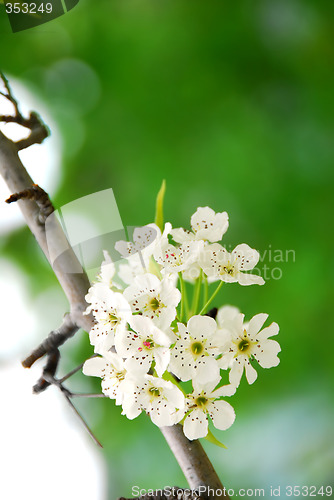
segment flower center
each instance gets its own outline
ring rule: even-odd
[[[250,346],[250,342],[246,339],[242,339],[244,340],[241,340],[238,346],[239,351],[243,352],[248,350]]]
[[[198,397],[195,401],[196,405],[199,407],[204,407],[206,404],[208,400],[208,399],[202,396]]]
[[[154,341],[151,339],[145,339],[147,340],[143,341],[143,346],[147,349],[152,349],[154,346]]]
[[[232,266],[223,266],[222,271],[223,271],[222,274],[224,274],[233,275],[234,273],[234,267]]]
[[[152,396],[157,397],[161,396],[160,395],[160,392],[158,388],[154,387],[151,387],[149,390],[149,392]]]
[[[159,308],[160,304],[159,300],[155,298],[154,298],[150,301],[149,305],[150,309],[153,309],[151,310],[155,311]]]
[[[120,381],[124,380],[125,377],[123,372],[117,372],[116,374],[116,378]]]
[[[110,313],[109,316],[109,322],[113,324],[118,322],[118,318],[114,315]]]
[[[202,350],[203,352],[203,347],[202,343],[198,342],[194,342],[191,346],[192,353],[196,355],[201,354]]]

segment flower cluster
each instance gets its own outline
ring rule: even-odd
[[[279,364],[280,344],[268,338],[278,334],[278,325],[274,323],[264,327],[268,314],[256,314],[247,324],[238,309],[227,305],[210,310],[210,305],[224,283],[237,282],[241,285],[264,284],[263,278],[248,272],[255,267],[259,259],[259,253],[245,244],[240,244],[230,253],[219,243],[229,227],[227,212],[216,213],[208,207],[199,207],[191,218],[191,231],[181,228],[173,229],[170,223],[166,224],[163,233],[154,223],[134,230],[133,242],[120,241],[114,246],[121,255],[120,262],[113,263],[106,251],[100,274],[85,298],[89,304],[87,313],[92,312],[96,322],[90,333],[90,341],[97,355],[86,361],[83,370],[86,375],[102,377],[102,392],[121,406],[123,414],[132,420],[144,410],[157,426],[169,426],[179,423],[183,424],[184,433],[190,440],[207,436],[209,417],[216,429],[225,430],[233,424],[235,417],[234,408],[223,398],[231,396],[236,392],[244,371],[248,383],[252,384],[257,378],[256,364],[268,369]],[[212,282],[219,282],[210,297],[209,290]]]

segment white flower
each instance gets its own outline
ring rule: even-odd
[[[126,384],[126,389],[127,394],[123,402],[123,413],[130,419],[136,418],[143,410],[148,413],[153,423],[160,427],[173,425],[179,422],[184,416],[185,399],[182,393],[172,382],[148,375],[145,375],[141,378],[131,379],[127,379]]]
[[[193,284],[194,284],[198,277],[200,276],[201,268],[197,262],[196,262],[192,264],[184,271],[182,275],[184,280]]]
[[[225,282],[238,282],[242,285],[260,284],[259,285],[265,284],[261,276],[250,274],[246,274],[241,271],[247,271],[253,269],[259,260],[259,254],[256,250],[252,249],[246,244],[240,244],[230,253],[218,243],[214,243],[214,244],[207,246],[201,254],[200,259],[200,264],[206,275],[215,279],[219,279]]]
[[[187,381],[191,379],[197,379],[205,381],[215,380],[219,375],[219,368],[215,356],[219,354],[222,346],[219,334],[217,331],[217,325],[214,319],[207,316],[195,315],[189,319],[187,326],[178,322],[178,329],[179,337],[171,353],[170,370],[179,378],[183,381]]]
[[[182,243],[194,240],[206,240],[212,242],[216,242],[221,240],[223,235],[225,234],[228,228],[228,216],[227,212],[218,213],[216,214],[210,207],[199,207],[196,212],[192,215],[191,222],[192,232],[182,228],[178,228],[171,231],[171,234],[175,242]]]
[[[184,421],[183,430],[186,437],[191,440],[201,438],[206,436],[208,432],[208,417],[209,415],[215,427],[220,430],[226,430],[232,425],[235,419],[235,413],[233,407],[225,401],[216,399],[222,396],[229,396],[235,393],[235,387],[231,386],[224,386],[214,390],[221,378],[218,378],[209,383],[201,384],[194,382],[194,392],[187,396],[186,405],[187,403],[186,411],[190,411]]]
[[[107,251],[103,251],[104,256],[104,260],[101,265],[101,270],[99,275],[98,278],[100,282],[106,284],[111,289],[114,285],[113,280],[115,273],[115,266],[108,252]]]
[[[115,334],[124,330],[131,317],[131,310],[130,306],[122,294],[111,290],[103,283],[95,283],[86,296],[86,301],[92,305],[87,308],[88,313],[92,310],[96,323],[89,333],[91,344],[95,346],[95,352],[100,353],[109,349],[114,345],[114,338]]]
[[[120,289],[120,285],[114,281],[116,270],[115,266],[107,250],[103,250],[104,260],[101,265],[101,269],[99,275],[97,276],[98,282],[102,283],[111,289],[113,288]]]
[[[222,369],[231,368],[229,375],[229,379],[231,384],[238,386],[244,369],[248,383],[251,384],[257,379],[257,372],[250,363],[250,359],[254,358],[263,368],[270,368],[278,365],[280,361],[277,355],[280,351],[280,345],[275,340],[269,340],[269,337],[277,334],[279,330],[277,323],[273,323],[262,330],[261,329],[269,315],[261,313],[254,316],[248,324],[244,324],[244,314],[237,314],[232,320],[226,320],[222,322],[223,327],[221,331],[224,336],[226,342],[225,347],[225,352],[222,357],[218,362]]]
[[[162,376],[168,365],[170,358],[170,354],[169,347],[172,342],[172,337],[168,335],[155,326],[151,319],[147,317],[136,315],[131,318],[129,323],[133,331],[123,331],[115,337],[115,345],[117,353],[126,359],[125,364],[126,369],[135,374],[143,375],[149,371],[153,360],[156,364],[155,368],[158,375]]]
[[[157,238],[161,237],[161,232],[159,228],[154,224],[149,224],[142,227],[138,227],[134,229],[133,236],[133,242],[121,240],[115,243],[115,248],[123,257],[127,257],[135,254],[142,253],[148,254],[152,255],[154,248],[154,244]]]
[[[150,318],[159,328],[164,329],[169,327],[171,323],[175,318],[176,314],[176,308],[181,298],[180,292],[168,278],[165,278],[161,281],[153,274],[148,273],[141,276],[136,277],[133,284],[126,289],[123,294],[131,306],[133,313],[137,313]]]
[[[124,257],[119,266],[118,276],[121,280],[128,285],[132,284],[136,276],[144,274],[148,272],[152,272],[153,260],[152,256],[156,249],[161,247],[162,242],[168,242],[167,237],[172,227],[170,223],[166,223],[163,234],[155,224],[151,224],[139,228],[135,228],[133,235],[134,242],[120,241],[115,244],[115,249]],[[154,265],[158,267],[156,263]]]
[[[203,241],[191,241],[188,243],[184,243],[177,247],[170,244],[166,241],[163,241],[156,249],[154,253],[154,259],[164,268],[160,271],[165,274],[176,273],[189,269],[199,258],[200,253],[203,249],[204,243]]]
[[[125,370],[123,359],[116,354],[109,351],[103,352],[103,357],[95,357],[87,360],[83,366],[83,374],[90,376],[96,376],[102,378],[102,392],[111,399],[116,399],[116,404],[118,405],[122,404],[123,398],[122,384],[126,375],[126,368]]]

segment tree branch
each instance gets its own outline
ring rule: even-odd
[[[54,267],[54,271],[70,303],[70,311],[73,322],[87,331],[90,330],[94,323],[92,315],[82,315],[88,306],[84,299],[90,285],[89,281],[87,276],[81,267],[75,254],[69,246],[69,250],[66,256],[66,261],[61,261],[57,267]],[[12,193],[20,193],[28,189],[33,189],[34,183],[24,167],[18,155],[16,145],[0,131],[0,172]],[[61,227],[55,218],[48,234],[48,241],[46,238],[45,226],[41,222],[40,218],[41,212],[40,207],[35,200],[22,199],[18,201],[22,213],[30,229],[51,265],[50,257],[53,247],[56,248],[60,241],[64,240],[65,236]],[[81,269],[82,273],[69,273],[68,269]]]
[[[49,135],[49,130],[37,113],[33,112],[30,113],[28,118],[25,118],[20,111],[18,103],[13,94],[8,81],[4,74],[0,71],[0,78],[2,81],[6,92],[0,92],[0,95],[9,101],[14,106],[14,115],[0,115],[0,121],[7,123],[15,123],[29,129],[30,133],[28,137],[15,143],[17,150],[22,150],[34,144],[41,144]]]
[[[30,368],[35,362],[46,354],[54,351],[67,340],[74,335],[79,328],[72,320],[70,315],[66,313],[62,324],[57,331],[51,331],[47,338],[25,359],[22,361],[22,365],[26,368]]]
[[[199,441],[190,441],[186,438],[180,425],[160,429],[176,458],[189,484],[190,488],[197,489],[202,486],[223,490],[222,485]],[[83,314],[87,307],[85,296],[90,285],[87,275],[81,267],[82,273],[67,273],[68,269],[77,269],[80,264],[71,248],[67,253],[66,263],[62,262],[53,269],[70,303],[70,317],[65,320],[69,322],[69,329],[73,334],[74,328],[70,329],[70,324],[75,325],[89,331],[94,323],[92,316]],[[18,147],[0,131],[0,172],[12,192],[20,193],[26,190],[33,190],[33,182],[23,165],[18,155]],[[48,230],[48,240],[46,240],[45,226],[40,221],[41,210],[36,200],[19,199],[18,203],[28,225],[42,250],[50,262],[50,246],[57,246],[59,240],[64,240],[65,236],[61,227],[56,219]],[[53,369],[55,361],[52,356],[57,357],[56,350],[58,341],[66,337],[65,331],[52,332],[52,336],[39,346],[25,362],[29,366],[39,354],[47,349],[50,342],[56,349],[49,351],[49,368]],[[13,105],[19,115],[17,103],[14,98]],[[44,370],[44,381],[50,382]],[[6,89],[13,100],[7,82]],[[62,325],[61,330],[66,328]],[[226,493],[225,498],[229,498]],[[220,493],[219,498],[223,497]]]

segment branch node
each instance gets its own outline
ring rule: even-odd
[[[15,123],[29,129],[30,133],[27,138],[20,140],[15,143],[18,151],[26,148],[34,144],[41,144],[50,134],[48,127],[43,122],[39,115],[35,112],[30,112],[29,117],[25,118],[22,114],[19,108],[18,103],[13,94],[8,81],[4,74],[0,71],[0,80],[2,80],[5,90],[5,92],[0,92],[0,95],[9,101],[14,106],[14,115],[0,115],[0,121],[7,123]]]
[[[40,210],[38,217],[39,224],[44,224],[47,217],[53,212],[54,212],[54,208],[47,193],[39,186],[37,184],[33,184],[32,186],[20,192],[12,194],[9,198],[4,201],[9,204],[24,199],[29,200],[36,201],[37,204]]]
[[[70,314],[66,314],[62,324],[58,330],[51,331],[47,338],[25,359],[22,362],[23,367],[30,368],[36,361],[42,357],[47,354],[52,354],[56,350],[68,339],[74,335],[79,328],[72,320]]]
[[[38,394],[43,391],[53,383],[56,372],[60,358],[60,353],[57,347],[48,353],[48,358],[41,377],[38,381],[33,387],[33,393]]]

